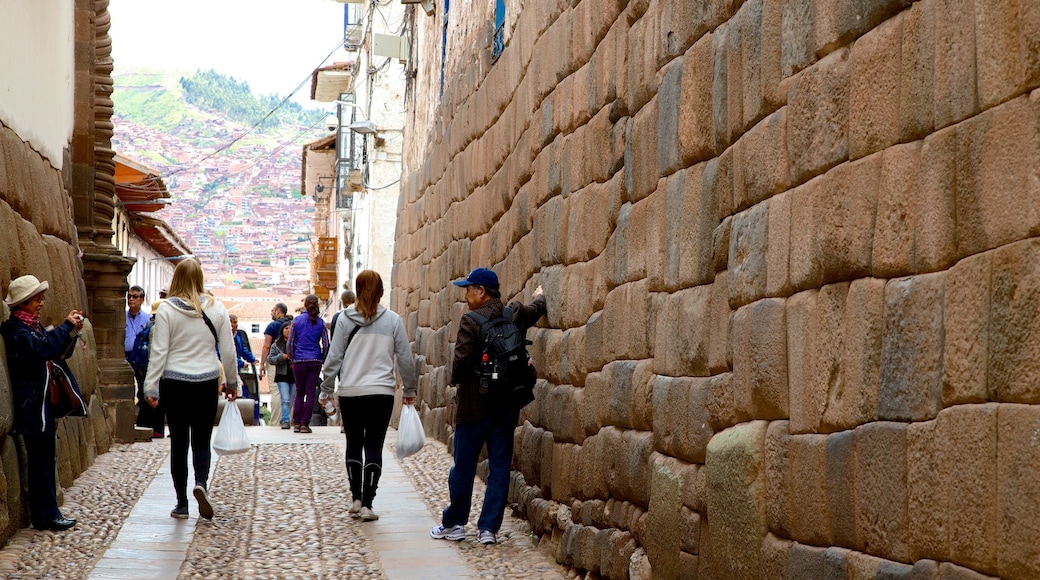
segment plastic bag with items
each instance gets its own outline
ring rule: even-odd
[[[213,449],[219,456],[241,453],[248,451],[250,447],[243,420],[237,405],[234,401],[226,401],[224,408],[213,443]]]
[[[421,450],[425,442],[424,430],[417,412],[413,405],[403,405],[402,410],[397,437],[396,453],[398,458],[402,459],[416,453]]]

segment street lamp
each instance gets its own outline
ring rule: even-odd
[[[351,102],[340,100],[332,101],[339,105],[356,109],[362,109],[362,119],[351,123],[351,124],[346,127],[359,134],[371,135],[375,135],[379,132],[374,123],[366,118],[361,106]]]

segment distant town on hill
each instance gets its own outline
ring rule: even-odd
[[[245,83],[212,71],[183,72],[145,70],[115,71],[113,147],[119,154],[158,170],[172,196],[172,203],[155,214],[169,223],[202,262],[209,288],[266,288],[281,294],[305,294],[309,285],[309,260],[313,234],[314,201],[300,194],[301,145],[325,135],[323,109],[305,109],[291,100],[269,115],[283,99],[277,95],[255,96]]]

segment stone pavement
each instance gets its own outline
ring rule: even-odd
[[[22,529],[0,552],[0,575],[7,578],[90,578],[94,579],[231,578],[526,578],[549,579],[575,577],[536,547],[523,521],[507,516],[497,546],[477,545],[474,528],[465,542],[432,541],[427,535],[447,497],[446,476],[451,461],[442,444],[430,441],[421,453],[399,462],[393,452],[394,431],[389,432],[380,487],[374,507],[381,520],[366,523],[345,516],[349,491],[343,466],[344,438],[337,427],[317,428],[309,436],[273,427],[255,427],[247,430],[253,445],[248,453],[214,459],[209,491],[216,515],[212,522],[198,518],[196,503],[191,500],[189,520],[175,520],[167,515],[175,502],[168,466],[168,439],[119,447],[103,456],[67,491],[63,512],[80,520],[75,530],[62,534]],[[482,501],[483,486],[478,482],[473,505]]]

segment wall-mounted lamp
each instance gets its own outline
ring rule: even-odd
[[[318,183],[315,188],[315,193],[321,193],[325,191],[325,187],[322,183],[323,180],[327,180],[331,182],[334,178],[330,176],[318,176]]]
[[[379,130],[372,121],[367,119],[363,113],[361,113],[362,119],[352,123],[347,127],[351,130],[357,133],[365,135],[376,135]],[[347,107],[358,109],[362,109],[362,107],[354,103],[341,100],[334,101],[334,103]]]

